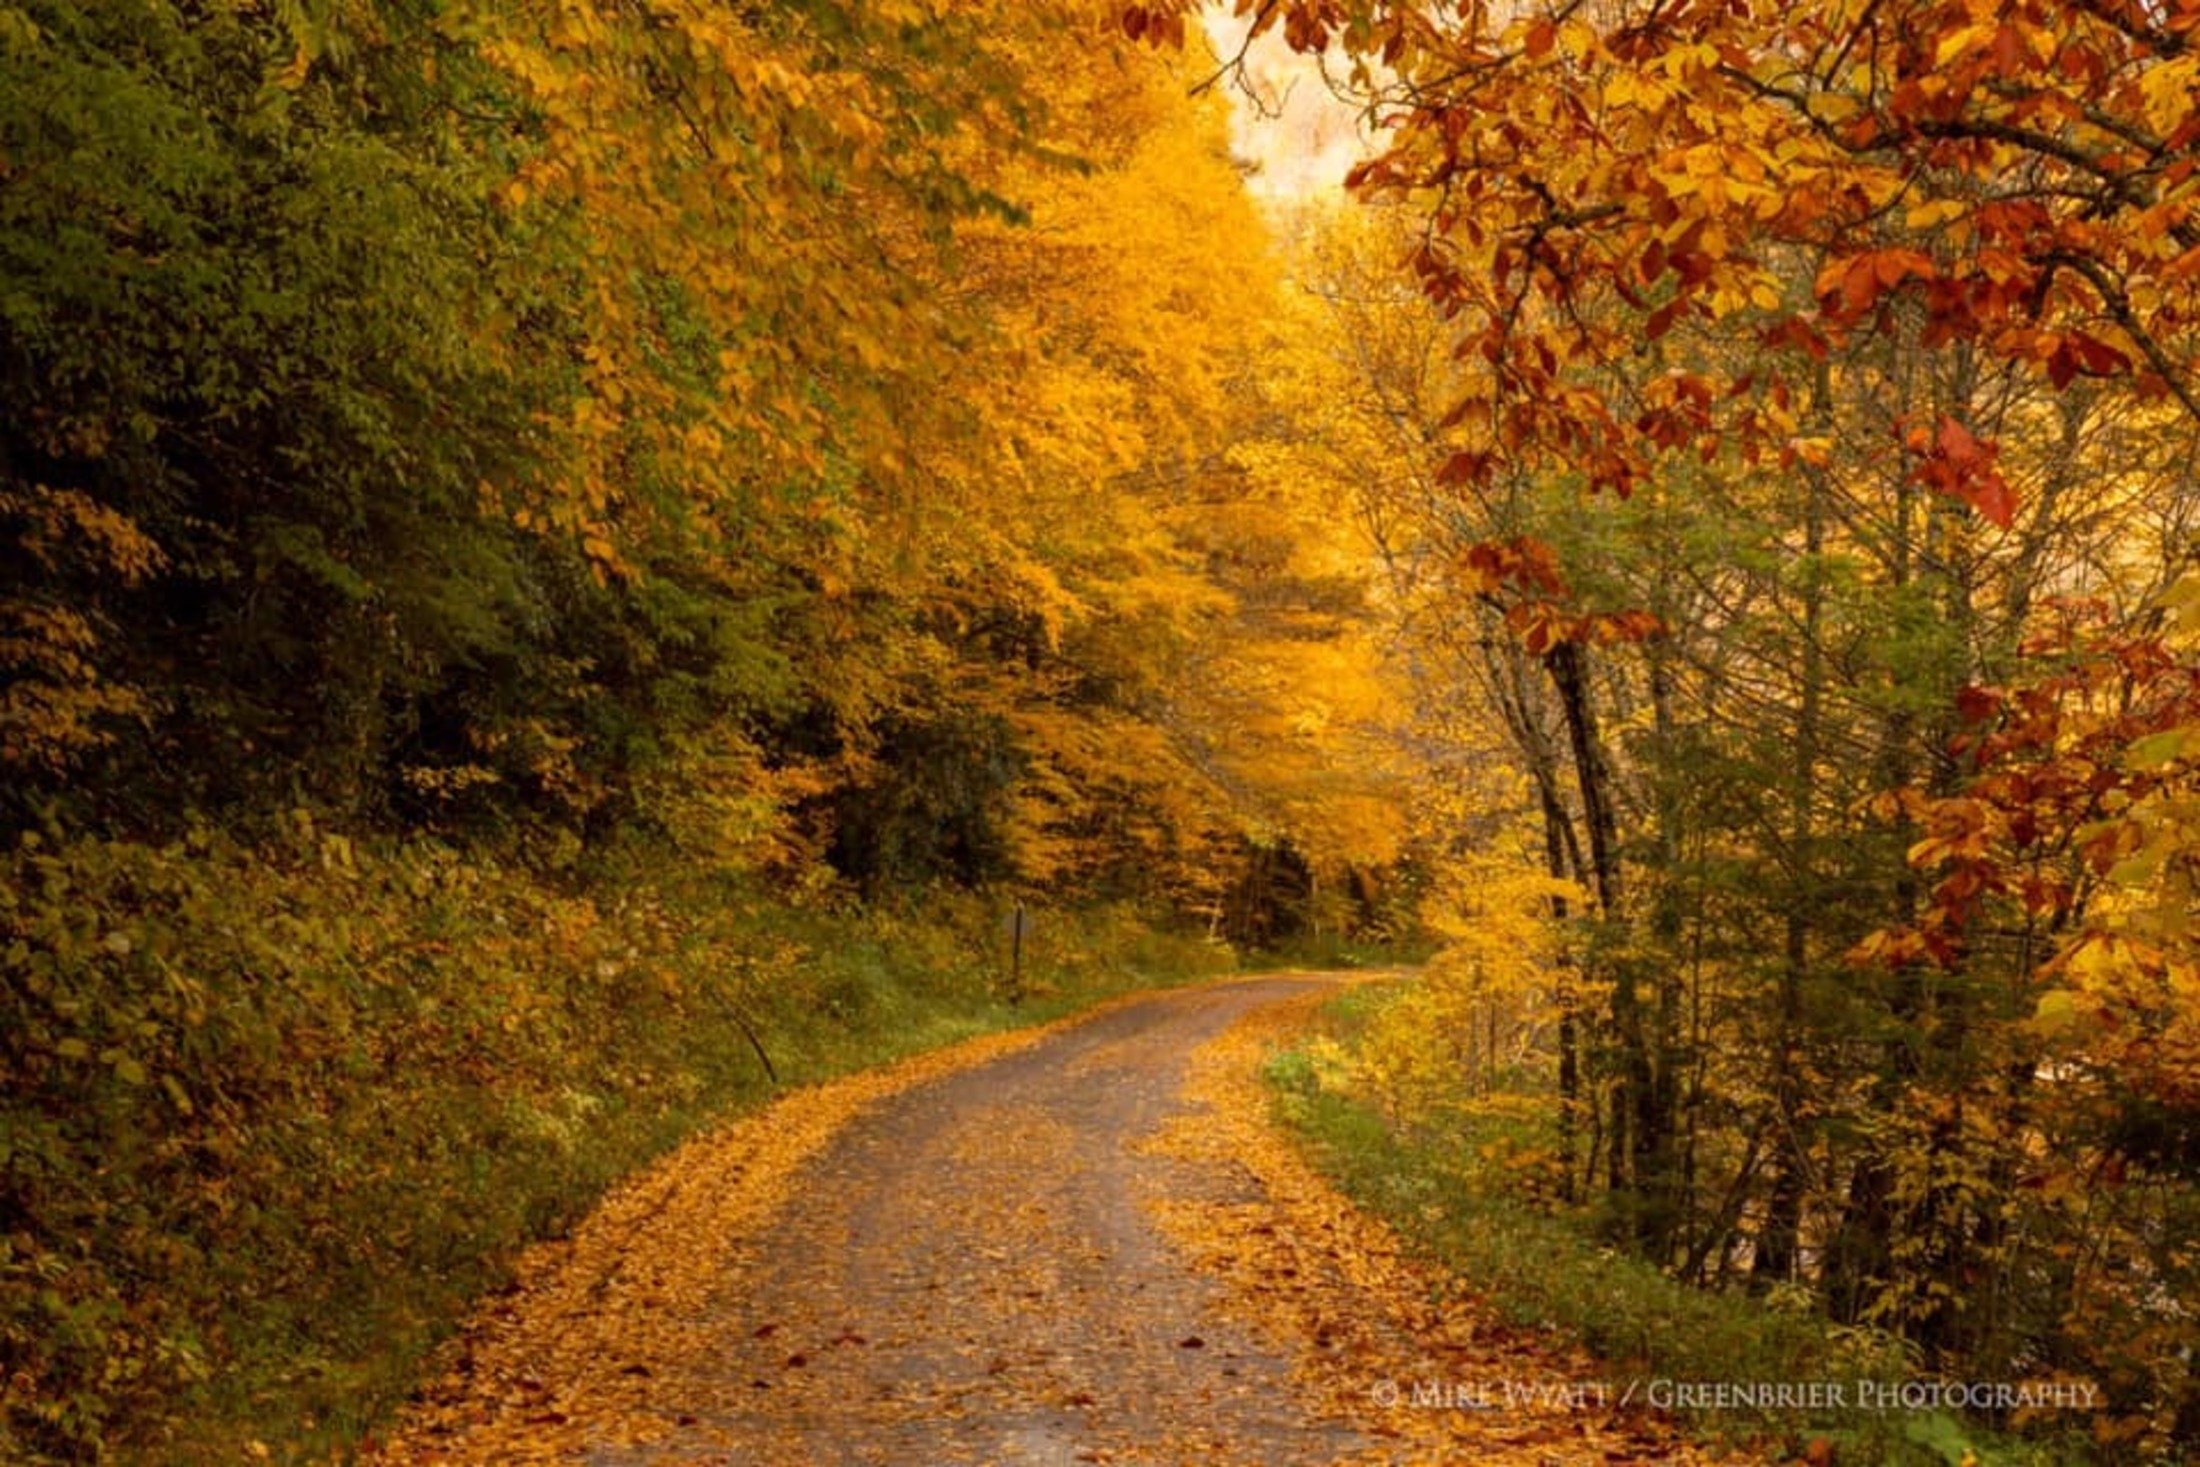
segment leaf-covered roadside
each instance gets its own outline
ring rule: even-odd
[[[790,1202],[797,1181],[817,1186],[820,1177],[798,1173],[854,1116],[894,1094],[1037,1044],[1079,1018],[988,1036],[786,1096],[757,1114],[701,1135],[620,1185],[569,1238],[536,1249],[520,1262],[514,1291],[492,1302],[468,1327],[449,1372],[427,1385],[387,1441],[369,1450],[367,1461],[386,1467],[415,1463],[500,1465],[570,1460],[584,1450],[648,1445],[664,1433],[688,1376],[724,1352],[725,1294],[762,1223]]]
[[[783,1081],[798,1081],[1017,1021],[1138,978],[1199,970],[1220,955],[1205,944],[1155,939],[1135,912],[1049,913],[1026,955],[1030,1008],[1007,1006],[997,910],[987,901],[939,899],[926,915],[802,912],[733,882],[677,879],[652,860],[580,888],[450,847],[361,845],[301,822],[283,837],[248,845],[207,828],[168,848],[127,842],[25,843],[0,880],[0,1059],[15,1078],[0,1123],[6,1223],[0,1226],[0,1456],[189,1463],[235,1458],[255,1441],[284,1461],[357,1438],[408,1390],[423,1354],[482,1292],[501,1285],[518,1248],[577,1219],[603,1188],[702,1124],[770,1093],[759,1045]]]
[[[2114,1461],[2087,1439],[2094,1410],[2037,1413],[2014,1435],[1937,1407],[1892,1411],[1862,1406],[1872,1382],[1894,1387],[1932,1374],[1917,1353],[1889,1333],[1833,1326],[1802,1291],[1713,1291],[1688,1284],[1608,1246],[1594,1209],[1562,1203],[1555,1175],[1555,1126],[1543,1095],[1499,1088],[1466,1089],[1440,1070],[1456,1024],[1443,1020],[1444,1007],[1462,998],[1452,982],[1374,983],[1334,1000],[1266,1061],[1270,1112],[1322,1178],[1405,1240],[1403,1248],[1432,1273],[1431,1298],[1466,1294],[1475,1309],[1544,1340],[1581,1341],[1624,1377],[1745,1387],[1817,1382],[1829,1385],[1817,1406],[1742,1406],[1682,1413],[1704,1437],[1737,1438],[1787,1460],[1938,1466],[1990,1462],[2038,1467],[2069,1462]],[[2099,1393],[2068,1381],[2070,1397],[2098,1405]]]
[[[1178,1119],[1148,1144],[1164,1154],[1249,1173],[1257,1185],[1235,1205],[1161,1203],[1156,1215],[1171,1239],[1225,1284],[1230,1308],[1254,1320],[1297,1359],[1297,1377],[1324,1411],[1381,1441],[1360,1459],[1390,1463],[1737,1463],[1749,1459],[1698,1446],[1671,1420],[1597,1391],[1615,1372],[1560,1336],[1506,1323],[1489,1301],[1504,1281],[1455,1277],[1330,1183],[1276,1119],[1273,1096],[1262,1076],[1280,1047],[1302,1041],[1330,996],[1319,993],[1258,1011],[1195,1054],[1185,1091],[1205,1111]]]

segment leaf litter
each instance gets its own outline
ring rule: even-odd
[[[1175,1117],[1147,1143],[1156,1152],[1208,1169],[1237,1169],[1251,1181],[1241,1200],[1226,1205],[1166,1195],[1149,1201],[1164,1233],[1201,1268],[1227,1281],[1228,1307],[1295,1355],[1295,1374],[1307,1401],[1366,1436],[1384,1439],[1354,1460],[1398,1464],[1528,1464],[1740,1463],[1693,1443],[1674,1421],[1622,1402],[1625,1393],[1598,1362],[1580,1351],[1501,1322],[1439,1266],[1412,1255],[1383,1223],[1357,1208],[1322,1178],[1272,1120],[1261,1068],[1274,1049],[1303,1033],[1327,994],[1316,993],[1258,1009],[1193,1054],[1184,1090],[1199,1109]]]
[[[693,1463],[817,1467],[824,1463],[1143,1464],[1710,1463],[1673,1425],[1641,1411],[1413,1409],[1418,1382],[1569,1382],[1596,1378],[1596,1365],[1446,1296],[1445,1280],[1323,1182],[1270,1123],[1258,1068],[1271,1044],[1303,1027],[1330,983],[1268,979],[1132,998],[1051,1026],[983,1039],[783,1097],[766,1109],[688,1143],[619,1188],[566,1240],[530,1252],[513,1289],[485,1307],[387,1441],[367,1454],[377,1467],[574,1462],[606,1467]]]
[[[369,1444],[364,1459],[375,1467],[407,1467],[411,1464],[525,1464],[570,1461],[606,1443],[632,1446],[657,1439],[686,1413],[666,1409],[664,1385],[679,1380],[693,1361],[721,1349],[722,1294],[753,1260],[752,1242],[766,1222],[787,1204],[809,1163],[859,1114],[914,1087],[1024,1050],[1093,1015],[1090,1011],[1047,1025],[979,1038],[783,1096],[764,1109],[692,1139],[619,1186],[566,1238],[545,1243],[522,1255],[512,1288],[486,1305],[460,1336],[450,1367],[419,1394],[387,1441]],[[797,1350],[786,1357],[790,1369],[807,1363]]]

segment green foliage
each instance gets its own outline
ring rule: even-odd
[[[573,887],[440,844],[359,847],[298,814],[279,837],[249,845],[202,825],[173,845],[28,837],[7,859],[0,911],[0,1455],[9,1459],[207,1461],[254,1437],[289,1446],[354,1438],[403,1393],[416,1362],[523,1244],[576,1218],[600,1189],[698,1126],[769,1093],[757,1047],[789,1083],[1074,1008],[1102,992],[1214,970],[1228,953],[1160,937],[1130,911],[1042,912],[1027,962],[1028,1006],[1010,1005],[998,910],[974,896],[907,913],[795,911],[709,873],[684,878],[645,863]]]
[[[1416,931],[1394,936],[1380,929],[1362,932],[1325,928],[1318,932],[1305,932],[1271,945],[1248,950],[1246,957],[1247,966],[1264,970],[1373,970],[1411,965],[1426,961],[1432,954],[1433,940]]]
[[[852,5],[433,5],[217,6],[36,0],[0,36],[0,561],[0,829],[21,830],[56,808],[81,827],[174,833],[180,809],[249,820],[294,804],[463,840],[550,827],[588,844],[627,824],[662,830],[701,859],[815,875],[820,856],[868,893],[1004,877],[1175,895],[1217,884],[1233,838],[1277,801],[1212,746],[1257,720],[1311,717],[1254,657],[1260,695],[1201,708],[1186,693],[1185,658],[1215,660],[1236,594],[1205,543],[1246,544],[1235,471],[1210,452],[1247,420],[1263,232],[1218,146],[1222,120],[1160,59],[1110,40],[1061,56],[1063,11],[978,7],[951,15]],[[1271,618],[1353,588],[1269,574],[1260,594]],[[1288,569],[1291,536],[1268,527],[1265,570]]]
[[[1387,1118],[1359,1072],[1360,1041],[1401,989],[1367,987],[1343,996],[1326,1010],[1325,1032],[1271,1060],[1267,1073],[1278,1115],[1301,1138],[1315,1162],[1352,1200],[1378,1214],[1410,1244],[1444,1263],[1464,1294],[1495,1307],[1509,1322],[1577,1338],[1618,1370],[1643,1379],[1713,1382],[1908,1380],[1917,1372],[1914,1354],[1889,1334],[1834,1325],[1816,1312],[1807,1296],[1710,1291],[1685,1284],[1640,1258],[1603,1244],[1591,1211],[1554,1206],[1548,1191],[1533,1190],[1508,1162],[1524,1145],[1548,1147],[1550,1116],[1456,1115],[1442,1125],[1403,1126]],[[1969,1449],[1982,1464],[2093,1461],[2083,1441],[2017,1442],[1969,1425],[1946,1413],[1766,1413],[1719,1411],[1696,1414],[1706,1431],[1783,1439],[1792,1447],[1820,1437],[1863,1460],[1916,1467],[1958,1462]]]
[[[927,722],[893,719],[880,731],[880,748],[871,761],[876,773],[836,793],[831,857],[836,870],[871,893],[927,887],[944,880],[971,887],[995,883],[1015,870],[1010,840],[1011,795],[1028,760],[1007,723],[998,717],[947,711]]]
[[[342,794],[387,701],[418,693],[451,665],[513,650],[530,609],[507,532],[477,515],[482,487],[529,472],[545,379],[508,370],[486,323],[510,308],[494,268],[515,250],[486,205],[501,129],[457,120],[501,106],[485,70],[416,21],[350,11],[309,37],[269,12],[223,7],[201,17],[152,0],[107,5],[32,4],[0,51],[0,138],[11,172],[0,214],[0,324],[7,387],[0,429],[7,492],[33,502],[73,494],[150,539],[163,574],[144,588],[97,576],[96,544],[69,558],[24,539],[13,548],[23,605],[66,605],[123,634],[102,637],[93,659],[114,681],[147,689],[166,738],[116,750],[120,770],[180,767],[207,781],[246,777],[271,755]],[[431,95],[416,68],[426,53],[442,68]],[[310,45],[323,55],[310,74],[292,68]]]

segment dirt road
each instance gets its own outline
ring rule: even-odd
[[[574,1461],[613,1467],[682,1463],[826,1464],[1333,1463],[1344,1461],[1606,1462],[1695,1460],[1654,1420],[1575,1399],[1556,1409],[1488,1410],[1490,1393],[1524,1382],[1587,1382],[1594,1367],[1484,1326],[1471,1308],[1432,1303],[1438,1287],[1310,1174],[1267,1129],[1254,1073],[1265,1038],[1288,1030],[1336,980],[1289,975],[1146,997],[1003,1053],[895,1084],[798,1134],[725,1138],[677,1158],[661,1188],[621,1197],[568,1250],[541,1260],[530,1286],[485,1319],[466,1355],[387,1454],[390,1461]],[[1430,1385],[1477,1392],[1469,1410],[1439,1409]]]

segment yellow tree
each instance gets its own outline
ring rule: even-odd
[[[1025,877],[1057,883],[1160,876],[1162,888],[1211,902],[1252,842],[1328,851],[1326,875],[1393,857],[1395,819],[1362,731],[1385,700],[1354,637],[1363,556],[1339,540],[1306,488],[1262,474],[1257,441],[1278,431],[1259,373],[1276,349],[1278,259],[1227,152],[1220,101],[1190,95],[1197,70],[1118,40],[1061,51],[1058,27],[1099,12],[1068,4],[1001,31],[995,59],[1046,90],[1049,102],[1027,149],[970,161],[974,176],[1015,211],[963,222],[929,289],[969,325],[963,355],[942,365],[902,423],[902,454],[923,486],[897,532],[922,555],[933,580],[914,597],[922,629],[940,648],[927,720],[994,718],[1013,735],[1011,847]]]

